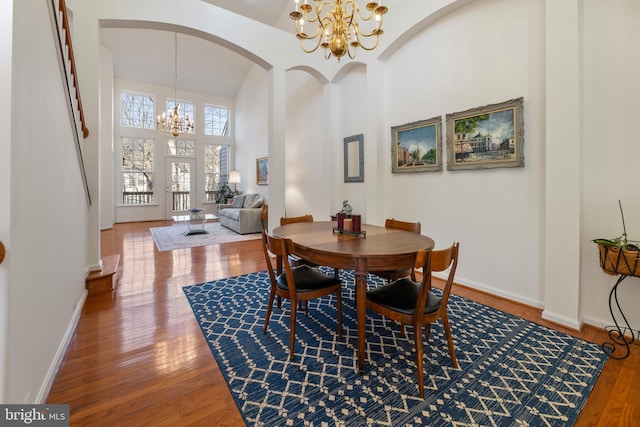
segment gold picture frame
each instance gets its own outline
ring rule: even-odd
[[[268,185],[269,182],[268,177],[268,157],[256,158],[256,179],[258,185]]]
[[[447,114],[446,118],[447,140],[447,170],[461,170],[518,167],[524,167],[524,136],[523,97],[499,103],[475,108],[457,113]]]
[[[442,118],[439,116],[428,119],[414,122],[392,127],[391,149],[392,155],[392,173],[404,173],[421,172],[442,171]]]

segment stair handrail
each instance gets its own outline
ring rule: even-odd
[[[50,10],[52,17],[52,24],[57,35],[56,39],[58,46],[59,59],[61,70],[65,83],[68,100],[69,113],[74,123],[73,127],[73,133],[86,199],[89,206],[92,204],[84,162],[82,147],[79,135],[78,122],[79,120],[82,131],[83,138],[87,138],[89,134],[89,130],[86,125],[82,105],[75,62],[72,45],[70,29],[65,0],[51,0],[50,5]],[[75,106],[73,100],[72,89],[75,93]],[[71,76],[71,82],[69,76]]]
[[[75,88],[75,92],[83,135],[83,138],[87,138],[89,134],[89,130],[86,125],[84,115],[80,93],[78,81],[75,61],[73,49],[66,5],[65,0],[58,0],[58,9],[62,14],[62,25],[65,32],[65,45],[68,46],[68,53],[70,64],[70,72],[73,79],[73,87]]]

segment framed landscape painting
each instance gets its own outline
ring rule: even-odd
[[[504,102],[485,106],[446,115],[447,141],[447,170],[459,170],[516,167],[524,167],[524,136],[523,97]]]
[[[433,118],[392,127],[391,149],[392,155],[392,173],[403,173],[437,171],[442,171],[442,158],[441,117],[438,116]]]
[[[256,159],[256,169],[257,185],[268,185],[268,157],[264,157]]]

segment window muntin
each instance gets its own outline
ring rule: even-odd
[[[195,157],[195,141],[191,140],[172,139],[168,141],[167,150],[167,155],[174,156]]]
[[[195,112],[195,107],[193,103],[188,102],[180,100],[177,100],[177,102],[179,105],[179,110],[180,116],[184,119],[188,117],[193,124],[193,128],[188,129],[187,133],[191,134],[195,133],[195,128],[196,124],[194,110]],[[176,100],[173,99],[166,101],[166,117],[169,117],[172,112],[173,112],[176,101]]]
[[[230,108],[205,104],[204,109],[204,131],[205,135],[222,136],[229,136],[229,109]]]
[[[154,175],[154,139],[122,137],[122,203],[126,205],[139,205],[154,203],[153,185]]]
[[[204,170],[205,174],[205,202],[215,202],[215,192],[218,188],[218,184],[228,180],[229,166],[229,146],[222,145],[204,144],[205,154]]]
[[[151,95],[122,91],[121,94],[121,126],[137,128],[150,129],[154,128],[156,124],[154,116],[155,108],[155,98]]]

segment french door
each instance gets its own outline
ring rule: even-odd
[[[196,160],[192,158],[176,157],[167,157],[166,162],[165,185],[166,190],[165,205],[165,219],[170,220],[172,216],[188,214],[188,210],[192,208],[198,207],[196,192],[197,177],[196,170]]]

